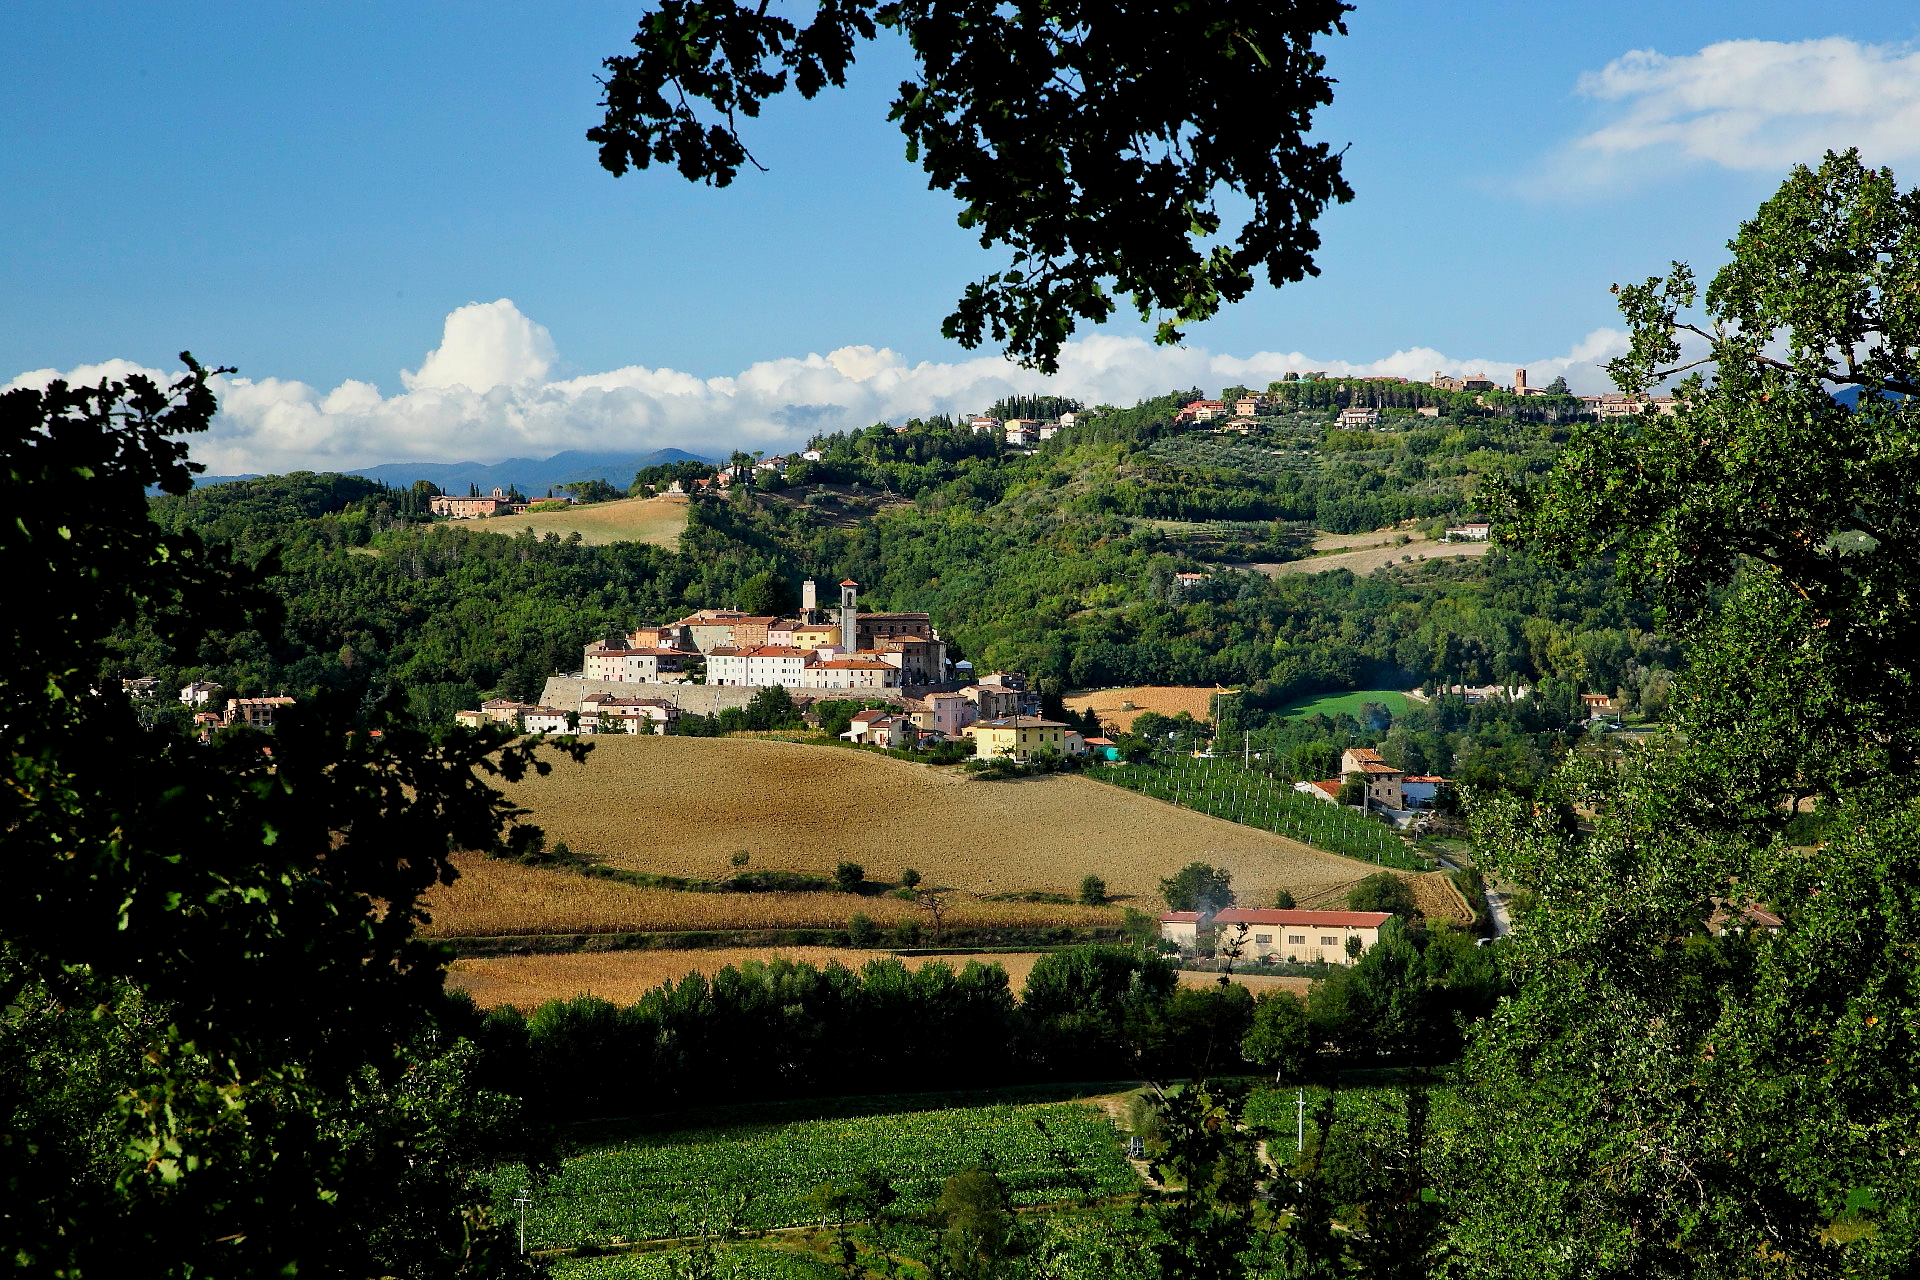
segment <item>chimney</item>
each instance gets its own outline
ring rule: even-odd
[[[857,583],[849,579],[841,582],[841,646],[849,656],[857,650]]]
[[[805,621],[810,622],[814,621],[814,615],[817,608],[817,589],[815,581],[809,577],[802,583],[802,616]]]

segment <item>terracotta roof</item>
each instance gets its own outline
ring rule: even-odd
[[[1363,763],[1382,763],[1382,758],[1376,750],[1362,748],[1349,748],[1345,754],[1351,755],[1357,761]]]
[[[1024,716],[983,721],[972,727],[979,728],[1065,728],[1070,727],[1063,723],[1040,718]]]
[[[856,586],[859,584],[851,579],[842,580],[842,582],[838,585],[845,586]]]
[[[1222,924],[1275,925],[1281,926],[1377,928],[1393,917],[1392,913],[1349,911],[1228,909],[1217,914],[1214,922]]]
[[[1409,775],[1403,778],[1403,782],[1414,783],[1425,783],[1440,784],[1449,781],[1443,777],[1435,775]]]
[[[1358,761],[1359,768],[1355,771],[1371,775],[1382,774],[1400,775],[1402,771],[1380,762],[1372,761]]]
[[[1329,797],[1337,799],[1341,783],[1336,780],[1318,780],[1308,784],[1325,792]]]
[[[1170,911],[1162,915],[1159,919],[1161,923],[1197,922],[1202,918],[1200,912],[1178,912]]]

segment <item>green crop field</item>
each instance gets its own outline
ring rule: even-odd
[[[1299,700],[1279,710],[1276,714],[1287,719],[1319,714],[1335,717],[1343,713],[1357,718],[1363,704],[1369,702],[1379,703],[1397,718],[1406,711],[1407,700],[1401,692],[1393,690],[1367,690],[1342,693],[1318,695]]]
[[[1319,849],[1401,870],[1423,870],[1426,866],[1385,825],[1351,810],[1300,794],[1288,783],[1248,769],[1236,760],[1176,756],[1141,765],[1113,765],[1085,775],[1214,816],[1282,835]]]
[[[844,1272],[824,1261],[766,1245],[724,1247],[714,1252],[714,1280],[843,1280]],[[689,1273],[686,1251],[626,1254],[594,1258],[566,1258],[555,1261],[552,1273],[556,1280],[684,1280]]]
[[[1008,1185],[1015,1206],[1045,1203],[1088,1193],[1111,1196],[1135,1190],[1138,1182],[1123,1156],[1121,1137],[1097,1107],[1071,1104],[999,1106],[734,1127],[655,1135],[591,1149],[566,1160],[551,1183],[534,1189],[527,1221],[527,1244],[534,1249],[613,1244],[681,1236],[806,1225],[819,1217],[806,1200],[814,1188],[873,1169],[890,1175],[904,1212],[922,1211],[935,1203],[946,1178],[968,1167],[991,1164]],[[492,1182],[497,1211],[511,1216],[515,1191],[529,1185],[524,1168],[508,1166]]]

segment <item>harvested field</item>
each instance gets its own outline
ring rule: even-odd
[[[454,963],[447,985],[469,993],[482,1008],[509,1003],[526,1010],[552,1000],[590,994],[621,1005],[630,1005],[661,984],[676,983],[692,972],[710,977],[725,967],[780,957],[821,967],[836,962],[856,970],[872,959],[887,957],[888,952],[820,947],[744,948],[698,951],[637,951],[465,959]],[[1016,994],[1020,993],[1041,953],[1021,953],[902,957],[905,964],[914,970],[929,962],[944,962],[957,971],[971,961],[1002,965]],[[1304,978],[1236,974],[1233,978],[1256,993],[1276,988],[1293,990],[1304,998],[1311,981]],[[1217,982],[1218,974],[1181,971],[1178,978],[1184,986],[1205,987]]]
[[[1348,551],[1388,545],[1405,536],[1412,543],[1428,542],[1426,533],[1417,530],[1388,528],[1354,534],[1319,533],[1310,544],[1314,552]]]
[[[1233,567],[1260,572],[1270,577],[1297,574],[1310,574],[1346,569],[1358,575],[1364,575],[1384,565],[1399,564],[1403,556],[1410,557],[1410,563],[1416,565],[1430,561],[1484,556],[1492,548],[1488,542],[1463,542],[1446,544],[1409,545],[1404,547],[1388,546],[1318,556],[1282,563],[1246,563]]]
[[[994,784],[874,754],[772,741],[619,735],[601,738],[583,766],[560,760],[547,778],[529,778],[507,790],[554,839],[632,870],[706,878],[724,876],[735,851],[749,852],[752,869],[829,873],[841,859],[859,862],[872,880],[894,882],[910,866],[930,883],[980,895],[1035,891],[1074,895],[1084,874],[1098,873],[1119,902],[1158,911],[1158,882],[1191,860],[1205,860],[1230,871],[1244,902],[1267,902],[1283,886],[1300,897],[1350,884],[1374,870],[1372,865],[1322,852],[1290,840],[1068,774]],[[668,895],[649,902],[698,897],[685,910],[770,910],[741,904],[772,895]],[[1077,908],[982,903],[978,909],[1021,909],[1063,920]],[[875,906],[893,900],[827,895],[882,920]],[[455,932],[523,932],[494,921],[479,929],[468,919]],[[587,892],[644,893],[602,881],[581,881]],[[468,911],[440,898],[440,929]],[[552,913],[529,906],[529,920]],[[682,927],[710,927],[697,919]]]
[[[1197,720],[1210,720],[1212,713],[1212,699],[1218,694],[1229,691],[1216,687],[1187,687],[1142,686],[1138,687],[1097,690],[1069,695],[1063,699],[1069,709],[1079,713],[1091,706],[1103,723],[1111,724],[1123,733],[1129,730],[1135,717],[1142,711],[1152,711],[1170,717],[1184,711]],[[1122,710],[1122,702],[1132,703],[1132,710]]]
[[[620,499],[566,510],[494,517],[476,523],[475,527],[487,532],[515,535],[522,529],[530,529],[539,537],[551,531],[565,537],[577,531],[590,546],[627,541],[674,547],[687,523],[689,500],[679,497]]]
[[[845,929],[852,914],[863,913],[882,927],[928,922],[927,913],[913,904],[886,896],[864,896],[833,892],[761,893],[706,893],[647,888],[464,854],[455,860],[463,873],[454,886],[437,888],[426,899],[432,922],[421,931],[429,937],[484,937],[529,934],[754,929]],[[997,927],[1113,926],[1121,922],[1120,908],[981,901],[969,894],[954,894],[945,921],[945,927],[963,929]]]

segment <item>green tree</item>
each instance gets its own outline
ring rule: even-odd
[[[1392,872],[1382,871],[1365,877],[1350,889],[1347,896],[1347,908],[1354,911],[1389,912],[1402,917],[1422,916],[1406,879]]]
[[[1206,0],[1163,13],[1145,28],[1126,9],[901,5],[867,0],[820,8],[804,30],[781,15],[730,0],[664,0],[642,18],[631,52],[606,58],[604,118],[588,135],[608,172],[672,162],[688,180],[726,186],[753,158],[737,127],[792,83],[807,98],[844,80],[858,44],[887,30],[904,38],[917,66],[889,111],[934,188],[953,191],[963,205],[959,221],[987,247],[1007,246],[1010,265],[969,286],[942,332],[973,347],[989,334],[1011,353],[1049,373],[1077,320],[1106,321],[1118,295],[1130,297],[1143,320],[1160,316],[1156,340],[1177,343],[1185,326],[1246,295],[1261,268],[1274,286],[1315,273],[1316,219],[1327,203],[1351,199],[1336,149],[1307,139],[1314,111],[1332,100],[1316,38],[1345,31],[1340,0],[1251,5],[1237,0]],[[1245,199],[1246,220],[1226,245],[1217,201],[1229,191]],[[1250,96],[1264,104],[1258,113],[1243,109]]]
[[[1261,994],[1255,1002],[1252,1025],[1241,1044],[1241,1054],[1248,1061],[1270,1072],[1279,1080],[1298,1080],[1303,1078],[1313,1053],[1313,1040],[1306,1010],[1297,997],[1287,991],[1268,991]]]
[[[992,1169],[975,1167],[950,1176],[943,1185],[936,1208],[947,1226],[940,1239],[944,1275],[960,1280],[983,1280],[1000,1275],[1002,1263],[1017,1249],[1018,1225],[1006,1185]]]
[[[449,849],[507,849],[500,834],[516,810],[485,781],[549,769],[504,732],[416,726],[399,706],[319,697],[285,713],[270,738],[240,728],[202,745],[141,723],[123,698],[95,693],[103,637],[138,622],[178,650],[218,625],[278,635],[276,601],[263,587],[272,560],[251,571],[190,533],[165,531],[149,516],[148,487],[185,494],[192,473],[180,435],[205,430],[216,408],[207,371],[183,354],[188,374],[168,388],[137,375],[84,388],[57,382],[0,394],[0,443],[13,484],[13,515],[0,534],[15,593],[9,663],[0,671],[10,776],[0,800],[9,871],[0,972],[0,1177],[12,1206],[0,1221],[0,1249],[16,1268],[41,1274],[248,1275],[286,1272],[447,1275],[513,1272],[519,1264],[476,1176],[487,1155],[470,1112],[506,1104],[476,1095],[460,1050],[430,1047],[442,1001],[442,953],[415,936],[423,893],[454,878]]]
[[[1274,898],[1273,907],[1277,910],[1293,910],[1297,908],[1297,903],[1295,897],[1289,890],[1283,888],[1276,891]]]
[[[1169,911],[1189,911],[1216,912],[1233,906],[1236,898],[1231,886],[1232,877],[1228,871],[1197,861],[1188,864],[1172,877],[1161,881],[1160,890]]]
[[[1487,797],[1470,806],[1482,859],[1535,897],[1506,966],[1518,985],[1469,1052],[1480,1116],[1527,1116],[1504,1127],[1461,1199],[1453,1245],[1469,1268],[1486,1259],[1542,1277],[1750,1274],[1762,1260],[1779,1273],[1885,1276],[1909,1273],[1919,1252],[1920,1185],[1907,1136],[1920,1124],[1920,1061],[1906,1027],[1920,941],[1920,709],[1908,695],[1920,657],[1920,564],[1912,554],[1915,420],[1908,396],[1920,391],[1920,199],[1848,153],[1793,173],[1731,241],[1732,258],[1701,296],[1687,267],[1619,291],[1633,346],[1610,370],[1622,389],[1641,392],[1683,372],[1674,412],[1583,425],[1543,482],[1499,486],[1503,532],[1560,558],[1614,558],[1626,581],[1656,597],[1689,656],[1674,684],[1670,732],[1616,770],[1572,762],[1538,803]],[[1795,849],[1779,834],[1809,794],[1837,818],[1824,844]],[[1784,920],[1777,935],[1748,926],[1741,907],[1769,903]]]
[[[797,593],[791,583],[783,576],[772,571],[764,571],[745,579],[740,585],[738,593],[738,606],[744,613],[754,616],[783,616],[793,611],[798,603]]]
[[[1105,905],[1107,898],[1107,888],[1105,880],[1096,874],[1089,873],[1082,880],[1079,891],[1078,900],[1082,905],[1093,906]]]
[[[862,893],[865,882],[865,874],[864,867],[852,861],[842,861],[836,864],[833,875],[834,883],[841,892]]]

